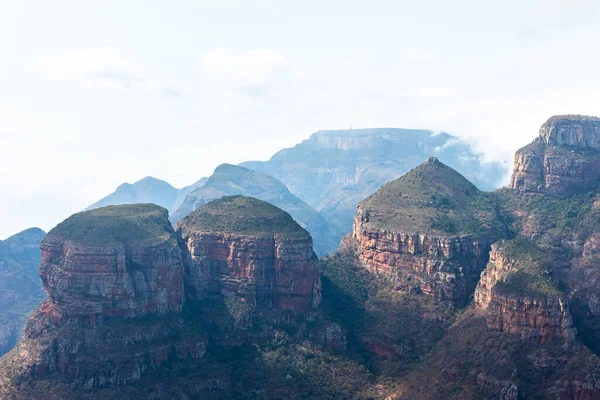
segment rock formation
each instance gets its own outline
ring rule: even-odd
[[[51,384],[58,399],[92,397],[100,391],[110,398],[125,396],[117,387],[132,388],[131,384],[162,368],[179,368],[184,371],[217,366],[218,361],[201,361],[209,347],[216,351],[268,343],[277,335],[274,324],[302,329],[304,317],[311,316],[314,326],[308,335],[323,349],[338,353],[345,351],[346,339],[340,326],[323,320],[316,311],[322,294],[317,260],[310,235],[285,212],[263,201],[235,195],[210,202],[180,222],[177,234],[169,223],[167,210],[151,204],[112,206],[76,214],[54,228],[41,243],[42,259],[39,270],[48,297],[33,314],[20,343],[0,361],[0,397],[26,398],[39,396],[44,385]],[[202,376],[186,383],[188,391],[227,390],[227,374],[221,374],[215,379]]]
[[[296,313],[305,312],[316,308],[320,302],[321,290],[317,259],[312,249],[312,240],[309,234],[294,221],[291,216],[274,206],[256,199],[240,196],[228,196],[206,204],[178,223],[177,227],[191,257],[186,276],[189,298],[193,301],[218,294],[259,312],[271,309]]]
[[[171,358],[201,357],[206,343],[196,338],[190,340],[179,332],[185,331],[182,320],[176,315],[181,311],[183,302],[183,270],[182,255],[174,232],[168,220],[167,210],[150,204],[106,207],[74,215],[49,232],[41,244],[42,254],[40,273],[48,297],[34,313],[27,326],[24,338],[5,361],[18,366],[17,375],[44,378],[56,375],[85,387],[109,386],[130,383],[138,380],[146,369],[158,366]]]
[[[537,192],[560,196],[594,187],[600,184],[600,118],[576,115],[552,116],[540,129],[539,136],[529,145],[517,151],[514,161],[514,170],[510,186],[522,192]]]
[[[554,343],[569,345],[573,343],[576,331],[574,327],[567,300],[554,286],[548,276],[548,261],[541,250],[525,239],[517,239],[493,245],[488,265],[482,274],[475,293],[475,303],[477,308],[485,313],[487,326],[491,329],[502,331],[521,338],[531,345]]]
[[[489,199],[462,176],[435,158],[429,158],[426,162],[399,179],[389,183],[373,195],[359,204],[353,228],[353,237],[359,241],[359,258],[370,271],[388,280],[399,289],[422,292],[441,300],[448,300],[457,304],[465,304],[475,285],[476,280],[487,261],[489,247],[494,237],[501,233],[495,225],[495,212],[493,204]]]

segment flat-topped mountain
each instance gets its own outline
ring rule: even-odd
[[[576,115],[552,116],[540,129],[539,136],[532,143],[516,152],[514,163],[514,170],[511,181],[511,187],[522,192],[530,192],[545,193],[557,196],[565,196],[575,192],[595,187],[600,183],[600,118]]]
[[[284,211],[266,202],[254,198],[241,196],[228,196],[207,203],[177,224],[178,231],[189,249],[192,260],[188,268],[190,275],[187,280],[192,292],[201,297],[207,293],[214,295],[221,294],[251,308],[265,309],[283,309],[296,312],[305,311],[315,308],[320,303],[321,289],[317,259],[312,249],[312,240],[309,234]]]
[[[169,222],[166,209],[150,204],[110,206],[73,215],[47,234],[41,244],[42,258],[40,273],[48,297],[33,314],[17,347],[0,360],[0,398],[52,398],[61,399],[141,397],[146,388],[157,397],[197,396],[215,391],[237,394],[237,378],[230,374],[227,358],[246,359],[244,348],[261,348],[263,353],[284,336],[317,351],[344,349],[344,337],[339,326],[324,321],[318,310],[321,294],[319,270],[310,235],[283,210],[257,199],[234,195],[209,202],[181,221],[176,233]],[[272,371],[264,366],[243,373],[260,377],[257,383],[277,379],[283,384],[289,371]],[[296,394],[300,389],[288,382],[285,390]],[[323,372],[311,366],[311,376],[320,377]],[[285,333],[281,327],[298,331],[294,335]],[[230,353],[223,361],[215,355]],[[264,357],[256,352],[251,358]],[[330,369],[331,361],[322,367]],[[196,371],[208,371],[199,376]]]
[[[314,239],[315,245],[315,250],[319,255],[334,251],[339,243],[335,241],[336,234],[332,232],[332,228],[324,217],[303,201],[291,193],[283,183],[269,175],[253,171],[243,167],[226,164],[221,164],[202,187],[198,188],[188,195],[181,206],[171,216],[171,221],[175,223],[191,213],[205,203],[225,196],[238,195],[251,196],[274,205],[286,211],[303,227],[310,232]]]
[[[186,196],[192,191],[205,183],[206,178],[202,178],[193,184],[180,189],[176,189],[167,182],[151,177],[146,177],[132,184],[128,183],[121,184],[114,192],[88,207],[85,211],[112,205],[153,203],[167,209],[173,213],[181,204]]]
[[[248,168],[274,176],[285,184],[293,194],[301,198],[332,221],[337,221],[342,235],[350,230],[358,203],[376,191],[384,184],[399,177],[421,163],[428,157],[434,156],[462,174],[481,189],[488,190],[499,187],[505,174],[505,167],[498,163],[485,163],[483,158],[466,143],[446,133],[438,133],[428,130],[419,130],[387,128],[318,131],[306,140],[292,148],[283,149],[264,162],[252,161],[240,164]]]
[[[31,312],[44,297],[44,293],[39,276],[39,265],[41,258],[39,247],[45,232],[38,228],[30,228],[0,242],[0,357],[8,351],[15,345],[21,336],[23,328]]]

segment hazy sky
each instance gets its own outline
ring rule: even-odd
[[[319,129],[375,127],[429,128],[475,140],[490,158],[510,159],[514,150],[532,140],[543,122],[554,113],[600,114],[600,30],[598,1],[573,0],[463,1],[321,1],[131,0],[18,1],[0,0],[0,239],[33,225],[48,229],[67,216],[106,195],[122,182],[133,182],[150,174],[181,187],[211,173],[217,164],[267,158],[281,148],[292,146]]]

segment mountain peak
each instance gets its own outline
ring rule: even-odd
[[[471,234],[494,218],[494,210],[485,197],[472,183],[459,173],[434,157],[429,157],[426,161],[403,176],[388,183],[368,198],[359,203],[359,212],[366,216],[366,220],[361,222],[374,228],[391,231],[416,232],[444,235]]]
[[[587,148],[600,149],[600,118],[592,116],[578,115],[558,115],[550,118],[541,126],[539,134],[543,141],[547,144],[552,145]]]

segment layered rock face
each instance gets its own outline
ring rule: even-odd
[[[440,300],[447,300],[458,305],[464,305],[475,287],[476,281],[487,261],[489,248],[494,236],[498,234],[494,226],[495,211],[493,205],[465,178],[435,158],[429,158],[426,162],[403,177],[386,185],[372,196],[359,204],[352,235],[359,243],[358,256],[368,270],[386,280],[398,289],[424,293]]]
[[[533,192],[546,193],[559,196],[597,186],[600,182],[600,118],[575,115],[568,116],[556,116],[549,119],[540,129],[539,137],[532,143],[516,152],[514,162],[514,169],[510,187],[523,192]]]
[[[519,244],[511,243],[497,243],[492,246],[489,263],[483,272],[475,293],[475,304],[477,308],[485,313],[488,328],[501,331],[521,338],[532,345],[547,344],[572,344],[576,333],[566,298],[553,288],[552,284],[546,276],[533,276],[533,274],[546,275],[547,271],[539,270],[533,271],[532,267],[524,264],[530,261],[524,256],[516,258],[513,250]],[[535,287],[523,287],[524,284]]]
[[[172,243],[153,245],[134,245],[94,246],[84,245],[50,234],[41,244],[42,254],[42,262],[40,266],[40,275],[54,311],[59,316],[85,316],[100,315],[114,317],[139,317],[151,312],[181,311],[183,296],[183,263],[180,249]]]
[[[468,236],[462,237],[448,237],[415,233],[398,232],[372,229],[365,225],[369,218],[360,208],[353,227],[353,236],[360,244],[359,259],[371,272],[387,279],[398,289],[417,290],[440,300],[447,300],[457,303],[464,303],[468,297],[468,291],[473,288],[473,277],[479,274],[487,259],[487,250],[489,242]]]
[[[317,259],[312,249],[312,240],[307,232],[295,223],[288,214],[265,202],[255,199],[239,196],[230,196],[206,204],[178,224],[182,239],[189,250],[190,260],[185,270],[190,300],[199,300],[208,296],[221,295],[235,302],[260,311],[272,309],[297,313],[315,309],[320,301],[321,290]],[[248,216],[252,216],[245,229],[231,229]],[[270,228],[282,223],[288,227],[279,232]],[[216,217],[224,223],[219,226],[211,226]]]
[[[38,308],[27,325],[24,339],[10,356],[29,376],[48,377],[56,374],[87,387],[124,384],[138,380],[146,369],[157,366],[172,358],[201,357],[204,351],[205,341],[186,337],[183,321],[177,316],[183,305],[183,269],[182,254],[164,208],[149,205],[107,207],[74,215],[53,229],[41,243],[42,261],[40,265],[40,275],[49,298]]]

